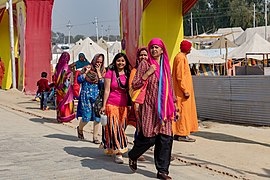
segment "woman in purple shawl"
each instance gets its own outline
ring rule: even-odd
[[[70,54],[64,51],[60,57],[55,69],[54,78],[56,94],[56,101],[57,121],[60,122],[68,122],[74,119],[75,117],[74,107],[73,96],[73,90],[72,86],[70,82],[71,71],[68,65],[69,59],[70,61]]]

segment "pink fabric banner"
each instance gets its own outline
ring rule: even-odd
[[[44,71],[48,73],[48,79],[51,80],[51,70],[50,66],[51,54],[51,23],[52,9],[54,0],[24,0],[26,7],[26,15],[25,50],[25,93],[28,94],[35,94],[37,89],[36,83],[40,78],[40,74]]]

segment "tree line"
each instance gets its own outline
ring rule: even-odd
[[[246,28],[253,27],[253,21],[254,3],[256,7],[256,26],[262,26],[265,24],[264,15],[265,0],[198,0],[198,1],[188,14],[184,15],[184,27],[185,35],[191,35],[191,11],[193,18],[193,25],[194,35],[204,33],[213,33],[219,28],[237,27],[241,27],[245,30]]]
[[[53,45],[58,44],[62,44],[66,43],[67,44],[69,40],[69,36],[65,35],[64,33],[58,32],[53,32],[52,30],[51,35],[51,39],[52,37],[51,41]],[[80,40],[81,38],[82,40],[86,38],[86,36],[82,35],[76,35],[74,36],[70,36],[70,43],[74,43]],[[120,36],[118,35],[110,35],[109,38],[110,41],[116,41],[116,40],[120,41]],[[95,36],[90,36],[90,37],[93,41],[97,41],[97,37]],[[105,36],[102,38],[106,41],[108,41],[108,36]]]

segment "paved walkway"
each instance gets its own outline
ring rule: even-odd
[[[173,149],[173,156],[177,159],[172,162],[170,170],[174,179],[181,179],[181,177],[185,177],[184,179],[255,179],[270,179],[270,127],[259,127],[243,126],[217,123],[208,121],[205,121],[200,124],[200,131],[192,136],[198,140],[194,143],[174,142]],[[55,119],[55,110],[43,111],[39,110],[39,103],[32,100],[34,96],[28,96],[21,93],[16,90],[10,90],[8,91],[0,90],[0,108],[8,111],[21,113],[36,118],[32,118],[32,121],[42,124],[54,124],[66,130],[67,132],[67,128],[71,136],[76,136],[76,131],[77,121],[73,120],[71,123],[66,123],[62,125],[57,123]],[[154,173],[155,171],[153,163],[153,151],[149,150],[146,155],[148,161],[140,164],[141,173],[145,173],[144,170],[149,169]],[[85,130],[85,135],[87,140],[92,140],[92,128],[90,124]],[[131,126],[126,129],[130,142],[132,141],[134,130]],[[88,143],[90,147],[96,147],[92,143],[84,142],[80,143]],[[0,120],[3,121],[9,120],[0,116]],[[129,176],[135,178],[140,172],[135,175]],[[127,164],[127,159],[125,159],[125,163]],[[152,173],[151,177],[155,177]]]

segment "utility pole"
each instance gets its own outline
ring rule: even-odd
[[[96,30],[97,42],[99,38],[98,33],[98,19],[99,18],[95,17],[95,23],[94,21],[96,28]]]
[[[14,44],[14,32],[13,17],[13,13],[12,0],[8,0],[8,4],[5,5],[8,6],[9,12],[9,23],[10,39],[10,51],[12,66],[12,88],[15,89],[17,85],[16,82],[16,76],[15,61]]]
[[[254,2],[253,9],[254,10],[253,17],[253,26],[255,29],[256,25],[256,6]]]
[[[107,31],[108,34],[107,35],[108,40],[107,40],[109,43],[110,31],[111,30],[110,26],[108,26]]]
[[[198,24],[196,22],[196,33],[197,37],[199,33],[198,30]]]
[[[266,41],[268,37],[267,36],[267,23],[268,25],[267,20],[267,1],[269,0],[265,0],[265,39]]]
[[[72,26],[73,28],[73,26],[70,21],[69,19],[67,26],[66,24],[66,28],[67,27],[69,31],[69,33],[68,44],[70,49],[70,43],[71,33],[70,35],[71,31],[70,33]]]
[[[102,34],[101,35],[103,40],[104,32],[104,28],[102,24],[101,27],[101,32]]]
[[[193,15],[191,11],[191,22],[190,20],[191,24],[191,36],[193,36]]]

